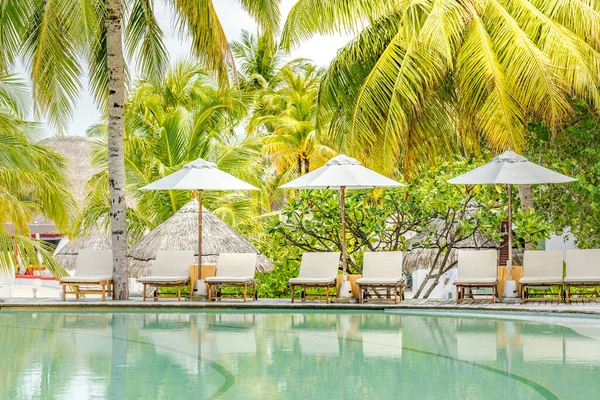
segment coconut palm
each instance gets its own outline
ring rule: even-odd
[[[482,140],[494,150],[511,148],[520,152],[525,142],[525,124],[533,117],[556,128],[570,112],[568,97],[575,96],[592,101],[600,110],[600,97],[597,85],[600,75],[600,3],[595,1],[529,0],[480,0],[470,1],[448,0],[392,0],[379,2],[323,0],[299,0],[290,12],[283,31],[283,43],[287,48],[317,33],[329,33],[343,31],[358,32],[356,38],[341,50],[331,64],[324,79],[320,95],[320,106],[335,116],[332,125],[338,134],[345,134],[360,158],[380,170],[390,172],[397,168],[399,156],[406,172],[414,168],[418,157],[427,160],[449,147],[476,148]],[[317,3],[320,12],[314,12]]]
[[[28,224],[37,214],[51,218],[59,229],[66,231],[75,213],[75,200],[70,193],[66,160],[49,147],[35,144],[36,135],[39,131],[35,124],[23,120],[22,116],[26,110],[22,108],[27,102],[25,84],[12,75],[0,75],[0,270],[14,272],[14,268],[20,263],[26,265],[40,265],[39,256],[44,264],[57,276],[64,275],[64,270],[53,260],[51,251],[41,242],[31,238]]]
[[[282,68],[276,76],[277,84],[269,90],[263,91],[256,102],[254,114],[249,127],[260,132],[264,144],[263,153],[268,155],[278,174],[284,174],[295,170],[298,176],[310,171],[311,167],[324,162],[336,153],[325,144],[326,138],[318,132],[316,124],[317,120],[317,101],[321,72],[316,66],[305,63],[298,74],[298,68],[289,65]]]
[[[243,95],[234,89],[229,91],[217,90],[215,83],[203,69],[188,60],[177,64],[160,80],[144,79],[137,84],[126,106],[125,121],[125,169],[127,176],[127,190],[134,205],[128,209],[129,228],[134,240],[140,237],[146,229],[151,229],[165,221],[190,200],[190,193],[185,191],[140,191],[139,188],[181,169],[185,164],[200,158],[215,162],[221,169],[252,182],[259,181],[260,167],[258,158],[261,144],[258,138],[238,134],[232,129],[246,113]],[[106,146],[99,145],[93,160],[101,170],[92,178],[81,225],[90,230],[98,220],[107,222],[109,212],[107,154]],[[213,212],[234,227],[253,215],[254,209],[252,200],[240,194],[221,194],[212,192],[205,195],[205,203]],[[104,124],[94,125],[87,134],[106,141],[106,129]]]
[[[126,216],[123,136],[124,132],[125,76],[126,78],[124,51],[137,65],[146,76],[160,76],[168,64],[167,53],[162,41],[162,32],[153,13],[153,2],[148,0],[134,0],[127,2],[120,0],[94,0],[81,2],[73,0],[52,1],[48,0],[8,0],[2,4],[0,15],[0,37],[3,41],[3,53],[0,57],[0,68],[7,70],[21,55],[30,71],[37,113],[45,116],[61,135],[66,128],[66,123],[72,115],[80,91],[84,65],[88,65],[91,91],[108,116],[108,166],[110,174],[111,224],[115,270],[113,296],[121,300],[128,297],[125,273],[126,236],[127,226]],[[182,34],[191,36],[193,53],[211,70],[218,74],[221,86],[227,87],[228,68],[233,66],[233,59],[226,37],[211,0],[172,0],[170,3],[177,17],[177,25]],[[241,0],[242,7],[256,19],[262,31],[272,36],[278,31],[279,15],[278,0],[262,1]]]

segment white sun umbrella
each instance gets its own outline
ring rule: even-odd
[[[231,175],[217,168],[216,164],[204,160],[200,158],[185,165],[182,169],[141,188],[141,190],[186,190],[195,191],[197,200],[199,204],[198,227],[198,263],[200,276],[201,276],[202,260],[202,197],[204,190],[230,191],[245,190],[260,190],[250,184]]]
[[[484,165],[452,179],[447,182],[453,184],[506,184],[508,187],[508,222],[509,230],[508,235],[509,257],[508,264],[512,267],[512,184],[530,184],[563,183],[577,180],[531,162],[526,158],[510,150],[509,150],[498,156],[494,157],[492,161]]]
[[[346,246],[345,223],[345,189],[367,189],[381,187],[400,187],[405,185],[373,171],[363,166],[355,159],[342,154],[331,159],[323,166],[286,184],[280,188],[310,189],[325,189],[340,190],[340,198],[342,222],[342,264],[344,275],[346,274],[347,261]]]

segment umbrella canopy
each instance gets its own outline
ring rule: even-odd
[[[204,160],[200,158],[185,165],[182,169],[141,188],[143,190],[220,190],[224,191],[237,190],[259,190],[257,188],[244,181],[237,178],[217,168],[216,164]]]
[[[185,205],[172,216],[149,233],[128,252],[128,277],[135,277],[146,276],[151,274],[153,263],[159,250],[198,250],[197,232],[198,228],[198,203],[195,199]],[[205,262],[216,264],[219,254],[224,252],[231,253],[258,253],[256,268],[258,272],[268,272],[273,270],[273,266],[268,258],[258,252],[254,246],[231,227],[207,209],[203,208],[204,229],[202,233],[203,239],[203,258]]]
[[[283,188],[308,189],[327,189],[340,190],[340,200],[342,220],[342,265],[344,274],[346,273],[347,257],[346,252],[345,217],[345,189],[368,189],[380,187],[400,187],[405,185],[386,177],[361,165],[359,161],[342,154],[332,158],[323,166],[288,183],[280,187]]]
[[[405,185],[398,182],[362,166],[356,159],[341,154],[329,160],[325,165],[280,187],[283,188],[310,189],[331,189],[336,190],[341,188],[350,189],[367,189],[379,187],[400,187]]]
[[[198,159],[185,165],[182,169],[141,188],[143,190],[191,190],[196,191],[196,197],[200,205],[202,205],[202,194],[204,190],[217,190],[221,191],[242,190],[259,190],[259,189],[223,171],[219,170],[214,163],[198,158]],[[198,213],[198,228],[197,233],[198,253],[198,264],[200,276],[201,276],[202,260],[202,245],[203,241],[202,228],[203,213]]]
[[[452,184],[529,184],[560,183],[576,181],[575,179],[536,164],[531,162],[526,158],[512,151],[509,150],[498,156],[494,157],[492,161],[484,165],[452,179],[447,182]]]
[[[450,180],[448,182],[452,184],[508,184],[508,224],[509,228],[508,237],[508,250],[509,266],[512,266],[512,184],[529,184],[562,183],[575,181],[575,179],[538,165],[531,162],[526,158],[510,150],[502,154],[493,158],[491,162]]]

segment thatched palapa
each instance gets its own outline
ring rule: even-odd
[[[406,253],[404,259],[404,269],[410,271],[415,269],[428,268],[433,264],[438,252],[438,247],[432,242],[431,247],[427,248],[419,247],[426,243],[428,236],[434,237],[428,232],[423,232],[417,234],[411,238],[410,244],[411,250]],[[469,237],[456,243],[454,247],[450,252],[449,263],[453,263],[457,258],[457,250],[461,250],[470,249],[474,250],[483,249],[491,249],[498,248],[498,243],[488,236],[478,232]],[[431,224],[431,231],[437,231],[437,235],[443,235],[448,228],[446,221],[438,218],[433,220]],[[456,229],[459,227],[453,227],[449,229]]]
[[[411,238],[410,244],[411,248],[405,255],[403,264],[405,270],[411,271],[416,269],[429,268],[434,262],[438,252],[438,247],[432,243],[430,248],[426,248],[420,247],[427,238],[428,233],[419,233]],[[482,233],[478,232],[469,237],[456,243],[450,252],[448,264],[454,263],[457,259],[457,250],[499,249],[499,244],[490,237]],[[437,229],[438,234],[442,234],[446,228],[446,222],[441,219],[435,219],[432,223],[434,229]],[[514,265],[522,265],[523,253],[523,249],[513,249],[513,255]]]
[[[151,274],[153,262],[159,250],[194,250],[197,258],[198,238],[198,203],[195,199],[184,206],[171,217],[148,234],[135,246],[130,250],[128,258],[128,276],[133,277],[147,276]],[[203,207],[203,264],[215,264],[220,253],[259,253],[255,247],[232,228],[208,210]],[[263,255],[258,254],[257,272],[268,272],[274,270],[270,260]]]

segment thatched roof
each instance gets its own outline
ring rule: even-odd
[[[93,230],[91,234],[87,236],[71,240],[57,253],[55,254],[55,258],[66,270],[75,270],[77,257],[80,250],[88,248],[93,249],[110,249],[112,245],[110,237],[103,229],[98,228]]]
[[[91,178],[95,171],[91,168],[92,146],[95,140],[82,136],[68,136],[64,137],[55,137],[44,139],[38,143],[54,148],[68,160],[68,170],[72,183],[72,193],[80,205],[82,204],[85,197],[85,184]]]
[[[422,232],[413,236],[410,241],[410,250],[405,254],[404,261],[404,269],[411,270],[429,267],[433,263],[438,251],[437,247],[433,242],[429,248],[420,247],[425,243],[430,235],[428,232]],[[457,250],[468,249],[476,250],[477,249],[483,249],[498,248],[499,244],[490,237],[481,233],[476,233],[467,238],[458,242],[450,253],[449,263],[456,261],[457,254]],[[440,219],[435,219],[432,223],[431,230],[437,230],[438,234],[442,236],[447,227],[445,221]]]
[[[91,168],[92,146],[94,142],[91,138],[79,136],[67,136],[65,137],[52,137],[41,140],[39,144],[51,147],[67,159],[67,169],[71,183],[70,190],[79,205],[83,204],[85,196],[85,187],[86,183],[93,175],[95,171]],[[56,229],[52,220],[42,215],[35,215],[30,225],[31,233],[59,233]]]
[[[134,277],[151,275],[152,265],[159,250],[194,250],[197,257],[198,235],[198,204],[196,200],[192,200],[171,217],[148,234],[135,246],[129,251],[128,264],[128,276]],[[232,228],[209,211],[203,208],[203,264],[215,264],[219,253],[229,252],[236,253],[249,252],[258,253],[255,247]],[[274,270],[270,260],[263,255],[259,254],[257,265],[257,272],[268,272]]]

